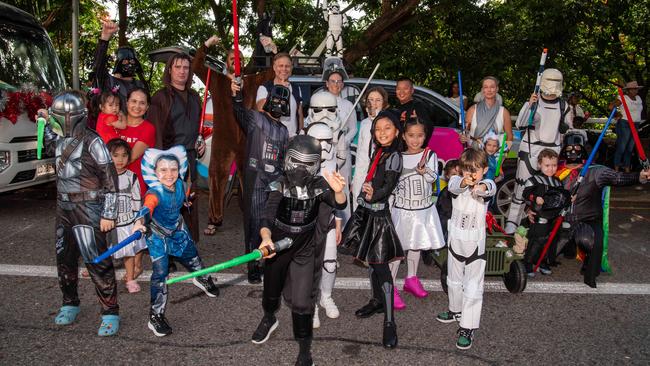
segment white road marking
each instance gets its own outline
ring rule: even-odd
[[[589,294],[622,295],[650,295],[650,283],[626,283],[598,282],[598,289],[593,289],[580,282],[540,282],[528,281],[525,291],[527,293],[554,294]],[[13,276],[44,277],[57,278],[57,271],[55,266],[22,265],[0,264],[0,276]],[[370,290],[370,284],[368,278],[348,277],[338,277],[336,281],[335,289]],[[223,284],[261,287],[261,285],[249,285],[244,274],[222,273],[216,273],[218,283]],[[485,292],[508,292],[503,283],[503,281],[485,281]],[[427,291],[441,292],[442,288],[438,280],[420,280]],[[152,271],[145,271],[140,278],[139,282],[148,282]],[[116,274],[118,279],[124,274],[124,270],[118,270]],[[171,277],[182,275],[186,272],[180,272],[172,275]],[[404,281],[398,280],[397,285],[402,286]],[[192,283],[188,279],[185,283]]]

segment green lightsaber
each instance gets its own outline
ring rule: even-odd
[[[45,118],[44,118],[40,116],[37,119],[37,158],[39,161],[42,157],[42,150],[44,146],[43,142],[44,138],[44,130],[46,122]]]
[[[503,160],[505,154],[505,150],[507,134],[504,133],[503,139],[501,145],[498,159],[496,168],[495,177],[498,177],[500,174],[500,172]]]
[[[221,271],[233,267],[253,261],[258,261],[264,257],[287,249],[292,246],[293,240],[289,238],[285,238],[274,243],[274,248],[265,247],[261,249],[256,249],[249,253],[232,259],[225,262],[219,263],[210,267],[181,276],[173,278],[167,280],[166,283],[168,285],[183,281],[192,278]]]

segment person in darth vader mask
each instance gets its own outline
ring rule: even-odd
[[[233,79],[231,86],[235,119],[246,136],[246,157],[244,161],[244,166],[240,168],[244,176],[243,199],[245,242],[245,254],[256,248],[261,240],[259,235],[260,231],[263,211],[269,195],[266,189],[269,184],[279,178],[282,174],[284,167],[283,163],[289,134],[286,126],[281,122],[280,117],[290,115],[289,103],[290,93],[289,89],[281,85],[274,85],[268,95],[262,112],[246,109],[243,105],[244,98],[241,92],[241,85]],[[248,283],[260,283],[262,279],[262,269],[256,261],[248,264]]]
[[[603,220],[608,202],[608,198],[603,202],[604,192],[611,186],[624,186],[647,182],[650,174],[650,170],[632,173],[617,172],[607,167],[599,165],[591,165],[585,175],[573,199],[565,220],[571,226],[562,230],[558,246],[558,251],[564,251],[566,257],[574,257],[578,247],[585,255],[581,272],[584,276],[584,284],[596,289],[596,278],[601,271],[601,266],[606,269],[609,265],[603,247],[603,240],[608,234],[603,228]],[[557,174],[566,189],[571,192],[578,179],[580,171],[588,156],[585,146],[586,142],[584,136],[578,133],[569,132],[564,137],[564,144],[560,157],[562,164]]]
[[[299,345],[299,354],[295,365],[312,365],[313,361],[311,357],[312,323],[319,279],[322,257],[320,253],[324,244],[325,234],[316,232],[329,220],[334,209],[343,209],[347,204],[344,192],[345,180],[337,171],[319,173],[321,162],[321,143],[313,137],[305,135],[299,135],[292,138],[289,142],[284,162],[284,174],[267,186],[268,198],[263,212],[260,232],[261,242],[260,249],[264,247],[273,247],[273,243],[285,238],[293,239],[293,245],[287,250],[266,257],[262,304],[264,315],[252,338],[252,343],[259,344],[266,342],[279,323],[275,315],[280,306],[280,294],[284,296],[285,303],[291,308],[292,314],[294,336]]]

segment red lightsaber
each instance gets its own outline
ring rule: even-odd
[[[237,5],[237,1],[233,0],[232,3],[233,22],[234,40],[234,59],[235,77],[239,77],[241,74],[240,60],[239,51],[239,31],[238,22]]]
[[[205,114],[209,89],[211,73],[211,70],[208,66],[207,71],[207,73],[205,85],[205,89],[203,99],[203,104],[200,122],[199,128],[199,132],[200,136],[203,132],[203,129],[205,117]]]
[[[643,170],[650,168],[650,164],[644,150],[637,132],[634,122],[631,117],[631,114],[627,105],[623,91],[619,86],[618,91],[629,125],[637,150],[638,154],[643,166]]]

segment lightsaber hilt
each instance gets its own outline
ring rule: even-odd
[[[125,247],[129,245],[135,241],[140,239],[143,233],[141,231],[137,231],[132,234],[119,243],[110,248],[105,252],[94,259],[92,263],[97,264],[101,262],[109,257],[116,252]]]

